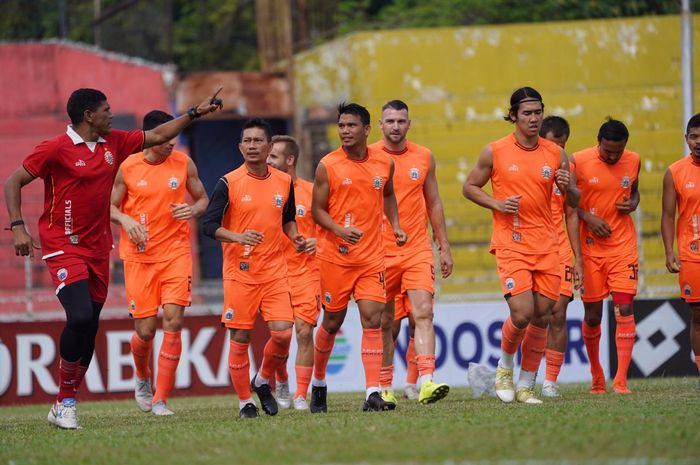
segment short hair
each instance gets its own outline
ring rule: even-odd
[[[84,111],[96,111],[99,106],[108,99],[105,94],[98,90],[89,88],[82,88],[74,91],[70,96],[67,102],[67,112],[72,124],[77,125],[84,121]]]
[[[251,118],[245,122],[241,131],[241,139],[243,139],[243,133],[246,129],[253,128],[258,128],[263,129],[266,136],[268,143],[272,138],[272,129],[270,124],[265,120],[261,118]]]
[[[550,131],[554,137],[559,138],[565,136],[568,138],[570,135],[570,128],[569,124],[565,118],[558,116],[551,115],[544,118],[542,124],[539,135],[544,138]]]
[[[144,116],[143,121],[142,128],[145,132],[153,129],[165,123],[174,119],[172,115],[160,110],[152,110]]]
[[[604,139],[611,141],[627,141],[629,138],[629,131],[622,121],[616,120],[609,116],[604,124],[600,127],[597,138],[598,142]]]
[[[274,135],[271,140],[272,143],[284,143],[286,147],[286,152],[294,157],[294,162],[292,163],[296,166],[300,151],[300,149],[297,141],[294,137],[286,135]]]
[[[697,113],[690,118],[687,124],[686,133],[687,134],[689,133],[690,129],[692,129],[700,127],[700,113]]]
[[[522,103],[534,101],[539,101],[544,109],[544,105],[542,97],[538,91],[531,87],[525,87],[517,88],[510,97],[510,107],[506,116],[504,116],[504,120],[512,123],[511,114],[516,115],[520,105]]]
[[[356,103],[348,103],[342,102],[337,107],[338,111],[338,115],[337,119],[338,123],[341,115],[346,114],[351,114],[359,117],[363,125],[367,126],[371,124],[370,121],[370,114],[368,110],[364,107]]]
[[[386,109],[390,109],[397,110],[397,111],[404,110],[409,111],[408,107],[406,103],[400,100],[391,100],[382,106],[381,110],[382,112],[386,110]]]

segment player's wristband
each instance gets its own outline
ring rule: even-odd
[[[23,220],[19,219],[21,220],[16,220],[11,222],[9,227],[4,229],[11,231],[16,226],[23,225],[25,224]]]
[[[202,115],[203,114],[198,112],[196,107],[190,107],[192,108],[188,109],[187,114],[189,116],[190,120],[193,120],[198,118],[202,116]]]

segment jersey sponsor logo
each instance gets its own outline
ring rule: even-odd
[[[224,319],[227,321],[229,321],[233,319],[234,315],[234,309],[230,308],[227,308],[224,315]]]
[[[509,173],[510,172],[518,172],[519,170],[519,169],[518,165],[514,164],[508,168]]]
[[[589,184],[598,184],[599,182],[599,178],[595,176],[592,176],[588,181]]]
[[[250,266],[249,262],[240,262],[239,265],[239,269],[242,271],[249,271]]]
[[[623,176],[621,182],[621,187],[625,189],[630,187],[631,183],[629,176]]]
[[[373,178],[372,185],[375,190],[377,190],[381,189],[382,185],[382,177],[378,175],[377,175]]]
[[[107,163],[111,165],[113,165],[114,161],[114,159],[112,154],[108,149],[104,154],[104,158]]]
[[[68,275],[68,270],[65,268],[60,268],[57,272],[56,274],[59,281],[64,281],[67,279]]]
[[[689,181],[685,184],[685,188],[688,189],[693,189],[695,187],[695,183],[691,181]]]
[[[71,235],[73,232],[73,228],[72,205],[72,200],[64,200],[64,231],[65,235]]]
[[[420,175],[419,169],[415,167],[413,167],[409,169],[409,178],[412,180],[416,181],[419,179]]]
[[[342,185],[350,185],[352,184],[352,180],[350,178],[346,177],[345,177],[342,182]]]
[[[552,168],[547,165],[544,165],[541,169],[541,174],[544,179],[550,179],[552,175]]]
[[[144,179],[140,179],[136,185],[136,186],[140,188],[144,188],[148,186],[148,182]]]
[[[168,185],[170,189],[175,190],[179,187],[179,183],[177,178],[175,177],[170,177],[168,180]]]
[[[86,166],[86,162],[84,160],[80,159],[79,160],[75,162],[75,166],[78,167],[84,167]]]
[[[513,290],[515,287],[515,281],[514,279],[509,277],[505,281],[505,286],[507,290]]]
[[[326,291],[324,295],[324,301],[326,304],[330,304],[332,301],[332,296],[330,292]]]
[[[689,284],[685,283],[683,287],[683,294],[686,296],[691,296],[692,294],[692,288]]]
[[[241,202],[250,202],[252,201],[252,197],[250,195],[246,194],[241,197]]]
[[[306,214],[307,209],[306,208],[304,205],[298,203],[296,211],[298,217],[304,217]]]
[[[79,243],[79,235],[75,234],[69,236],[69,242],[74,245],[78,245]]]
[[[280,208],[283,206],[283,196],[279,194],[275,194],[273,198],[273,200],[275,207]]]

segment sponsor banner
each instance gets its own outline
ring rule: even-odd
[[[636,378],[645,377],[670,376],[697,376],[697,369],[690,341],[690,311],[688,305],[680,299],[670,300],[642,300],[634,302],[634,310],[636,326],[636,340],[633,350],[628,376]],[[610,347],[615,347],[615,319],[610,317],[608,335]],[[612,349],[610,356],[611,373],[613,377],[617,369],[617,353]]]

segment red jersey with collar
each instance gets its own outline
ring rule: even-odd
[[[58,255],[69,252],[84,256],[101,256],[109,253],[112,247],[112,237],[110,227],[110,197],[113,184],[119,165],[131,154],[142,150],[144,142],[144,132],[113,130],[107,135],[103,136],[102,141],[96,143],[94,151],[90,150],[85,142],[75,144],[67,133],[40,143],[23,162],[23,166],[31,175],[44,179],[44,209],[38,224],[43,257]]]

